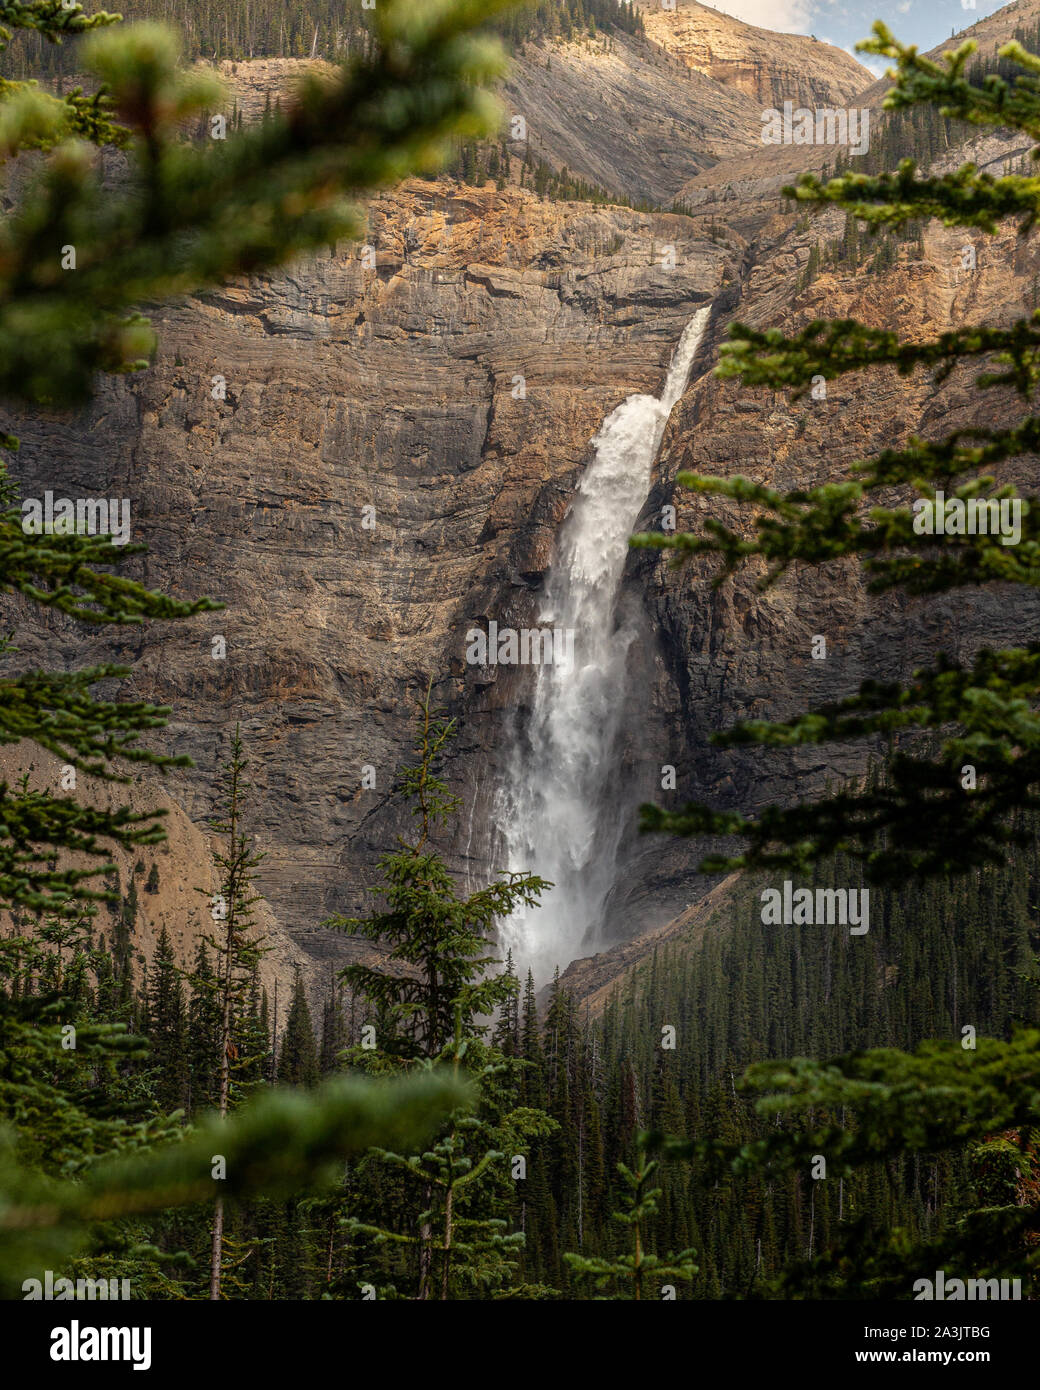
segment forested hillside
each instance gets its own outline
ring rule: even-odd
[[[607,1069],[605,1133],[625,1128],[623,1096],[641,1124],[667,1133],[710,1134],[736,1144],[759,1136],[768,1122],[755,1116],[752,1096],[737,1087],[746,1066],[768,1057],[829,1057],[866,1048],[914,1049],[925,1039],[947,1039],[959,1045],[966,1024],[985,1036],[1007,1036],[1013,1023],[1040,1021],[1040,975],[1037,968],[1040,845],[1036,844],[1009,869],[978,874],[954,883],[881,895],[867,936],[854,938],[840,928],[803,929],[763,924],[759,885],[742,884],[745,912],[715,924],[701,943],[668,944],[635,976],[587,1033],[583,1053],[601,1054]],[[664,1249],[692,1243],[702,1253],[702,1272],[694,1289],[702,1297],[763,1292],[781,1268],[824,1250],[837,1233],[837,1222],[864,1218],[873,1237],[900,1225],[922,1237],[938,1232],[978,1201],[971,1182],[981,1176],[982,1163],[920,1153],[900,1164],[863,1170],[853,1181],[813,1181],[809,1175],[788,1176],[784,1184],[749,1184],[736,1180],[723,1189],[677,1163],[665,1178],[669,1194],[657,1233]],[[812,880],[813,887],[863,882],[839,859]],[[661,1049],[661,1028],[676,1027],[675,1051]]]
[[[837,927],[808,930],[762,924],[759,886],[749,879],[738,887],[739,908],[719,913],[709,929],[660,949],[593,1018],[557,983],[540,1015],[529,978],[492,1033],[502,1072],[487,1095],[485,1116],[545,1112],[547,1133],[512,1137],[527,1158],[526,1178],[518,1183],[503,1172],[481,1188],[480,1219],[501,1222],[501,1236],[526,1235],[512,1253],[460,1250],[447,1288],[453,1299],[526,1289],[528,1296],[579,1296],[582,1286],[562,1257],[566,1251],[613,1258],[626,1240],[611,1216],[623,1197],[616,1164],[629,1160],[638,1131],[655,1128],[680,1139],[706,1135],[738,1145],[769,1129],[740,1083],[747,1065],[769,1058],[835,1055],[868,1047],[914,1048],[926,1038],[961,1043],[965,1026],[984,1036],[1007,1037],[1014,1023],[1040,1023],[1037,914],[1040,909],[1040,839],[1006,868],[882,896],[863,938]],[[862,1221],[873,1238],[901,1227],[913,1238],[932,1239],[992,1196],[991,1155],[968,1148],[958,1157],[920,1152],[898,1164],[866,1167],[851,1180],[815,1181],[806,1173],[776,1181],[720,1180],[679,1159],[664,1165],[661,1211],[645,1227],[649,1251],[695,1247],[699,1271],[680,1298],[769,1297],[778,1274],[827,1249],[843,1223]],[[44,945],[7,980],[7,999],[22,1006],[62,988],[64,1020],[80,1028],[120,1022],[150,1047],[149,1056],[110,1064],[99,1077],[92,1103],[134,1124],[183,1108],[188,1122],[215,1104],[219,1085],[220,1025],[212,950],[201,944],[187,980],[163,951],[146,983],[135,979],[126,951],[84,934],[59,951]],[[226,1232],[232,1270],[227,1296],[253,1298],[355,1297],[369,1283],[388,1296],[415,1297],[417,1268],[409,1246],[368,1238],[360,1226],[412,1237],[424,1202],[421,1186],[373,1161],[353,1166],[333,1194],[248,1203],[230,1217]],[[275,1045],[273,1003],[258,987],[254,974],[233,1020],[236,1099],[274,1082],[310,1088],[340,1070],[344,1056],[366,1063],[364,1028],[374,1026],[386,1044],[387,1017],[329,979],[320,1018],[312,1016],[301,986],[281,1004],[280,1040]],[[132,1277],[144,1297],[203,1294],[210,1214],[204,1207],[147,1224],[133,1233],[181,1260],[164,1266],[108,1253],[105,1269]],[[834,862],[811,883],[826,887],[858,882],[848,863]],[[871,1288],[852,1285],[845,1296],[870,1296]],[[661,1045],[667,1027],[675,1028],[674,1047]],[[1036,1154],[1026,1181],[1040,1181]]]
[[[290,5],[277,0],[132,0],[110,8],[130,22],[155,19],[169,24],[184,36],[186,54],[190,59],[239,60],[267,57],[332,59],[367,49],[372,35],[371,12],[352,0],[300,0]],[[629,33],[642,33],[641,17],[631,0],[538,0],[538,4],[489,21],[489,28],[512,46],[544,35],[570,37],[616,28]],[[20,33],[3,59],[4,74],[17,79],[51,77],[75,71],[72,51],[52,45],[35,34]]]

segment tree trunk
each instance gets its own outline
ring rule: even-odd
[[[448,1301],[450,1260],[451,1255],[453,1189],[449,1187],[446,1194],[445,1205],[445,1227],[443,1249],[444,1255],[441,1296],[442,1301]]]
[[[211,1251],[210,1300],[220,1300],[223,1221],[223,1197],[218,1197],[215,1204]]]
[[[222,1121],[227,1115],[229,1096],[231,1032],[231,999],[233,978],[234,910],[233,904],[228,910],[225,948],[226,954],[223,987],[221,1031],[221,1061],[219,1107],[219,1115]],[[211,1253],[210,1300],[220,1300],[221,1278],[223,1218],[223,1198],[218,1196],[215,1207]],[[232,882],[230,886],[234,892],[237,886]]]
[[[429,1299],[432,1273],[432,1222],[429,1217],[422,1224],[420,1228],[419,1273],[418,1300],[424,1301]],[[431,1184],[425,1184],[423,1196],[424,1209],[428,1209],[432,1204],[433,1194]]]

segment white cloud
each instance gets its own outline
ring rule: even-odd
[[[893,66],[892,61],[869,54],[858,53],[851,47],[846,46],[845,51],[850,53],[854,57],[877,78],[884,77],[888,69]]]
[[[877,77],[883,76],[890,63],[886,60],[869,55],[858,53],[855,49],[854,45],[842,43],[821,32],[815,35],[821,42],[826,43],[847,53],[859,63]]]
[[[706,4],[753,25],[779,32],[794,32],[807,33],[811,31],[811,23],[814,7],[812,0],[720,0],[712,6],[711,0],[701,0]]]

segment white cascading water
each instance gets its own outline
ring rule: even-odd
[[[533,872],[554,883],[539,907],[516,913],[504,923],[502,947],[510,947],[520,970],[531,969],[539,985],[580,955],[596,949],[608,895],[612,889],[624,814],[607,796],[624,702],[626,657],[637,630],[617,626],[617,607],[629,538],[650,488],[651,474],[669,416],[683,392],[710,314],[710,305],[699,310],[689,322],[672,357],[662,398],[632,394],[608,416],[593,441],[595,454],[578,487],[577,496],[561,530],[559,554],[549,571],[539,623],[575,635],[571,665],[539,664],[530,717],[513,750],[506,787],[500,788],[495,815],[510,870]]]

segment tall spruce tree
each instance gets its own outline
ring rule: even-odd
[[[301,975],[298,967],[295,974],[293,994],[281,1040],[278,1057],[277,1078],[280,1083],[294,1086],[311,1087],[317,1084],[320,1074],[317,1046],[309,1007]]]
[[[158,1073],[155,1090],[156,1101],[161,1109],[172,1111],[186,1105],[188,1096],[187,1020],[182,975],[175,965],[169,934],[164,925],[160,934],[148,983],[147,1014],[143,1030],[149,1041],[152,1061]]]
[[[417,829],[411,841],[399,836],[401,848],[380,860],[386,909],[364,919],[333,917],[326,925],[373,941],[387,951],[386,967],[360,964],[345,967],[341,978],[378,1010],[377,1050],[355,1048],[355,1064],[380,1070],[442,1064],[473,1076],[481,1099],[477,1114],[455,1112],[423,1154],[379,1150],[366,1159],[367,1167],[407,1180],[408,1204],[384,1226],[355,1214],[346,1217],[349,1235],[413,1252],[417,1299],[446,1299],[474,1292],[494,1293],[514,1283],[515,1251],[523,1242],[523,1233],[508,1230],[514,1185],[507,1164],[525,1166],[530,1142],[553,1131],[556,1122],[536,1108],[517,1104],[516,1073],[521,1065],[484,1040],[496,1008],[508,1011],[519,987],[513,970],[494,972],[501,963],[490,951],[496,924],[521,904],[533,906],[549,884],[533,874],[509,873],[465,898],[460,897],[451,874],[432,841],[436,831],[457,814],[460,803],[440,774],[445,749],[456,728],[431,708],[432,679],[420,704],[415,763],[401,770],[395,791],[411,806]],[[397,1293],[383,1276],[384,1293]]]
[[[413,840],[399,837],[400,849],[380,859],[382,885],[373,891],[387,901],[384,909],[365,918],[331,917],[325,926],[378,943],[386,952],[386,967],[363,964],[350,965],[340,973],[345,983],[384,1011],[393,1031],[379,1046],[404,1057],[435,1057],[454,1039],[456,1016],[461,1008],[463,1038],[480,1037],[487,1029],[477,1020],[507,1003],[516,990],[515,975],[489,972],[499,962],[490,952],[495,925],[520,906],[533,906],[550,883],[530,873],[506,873],[468,897],[460,897],[450,871],[431,841],[436,831],[457,814],[460,804],[440,775],[445,749],[455,732],[455,721],[442,718],[431,707],[432,679],[421,702],[414,764],[401,769],[395,791],[410,807],[417,828]]]
[[[695,1250],[687,1249],[660,1257],[645,1248],[646,1225],[656,1214],[663,1189],[649,1185],[659,1166],[658,1160],[648,1160],[643,1144],[639,1144],[634,1169],[620,1163],[616,1166],[624,1184],[622,1207],[612,1215],[630,1232],[631,1251],[611,1258],[568,1253],[563,1257],[578,1276],[592,1279],[600,1290],[615,1289],[620,1297],[640,1301],[647,1297],[675,1297],[674,1281],[690,1282],[698,1272],[694,1262]]]
[[[224,1119],[233,1100],[233,1079],[255,1069],[256,1056],[241,1057],[235,1040],[248,1009],[249,995],[254,991],[258,966],[267,949],[255,927],[253,908],[261,897],[253,891],[255,870],[264,857],[255,851],[252,838],[243,827],[244,801],[251,787],[244,778],[247,765],[241,742],[240,726],[236,724],[227,760],[219,774],[216,791],[217,811],[208,824],[217,841],[213,854],[219,880],[216,894],[199,889],[209,900],[217,934],[203,934],[202,940],[212,948],[216,964],[213,973],[191,978],[193,989],[213,992],[214,1012],[219,1018],[215,1067],[218,1078],[216,1104],[219,1117]],[[222,1237],[224,1212],[223,1201],[219,1196],[214,1203],[210,1283],[210,1299],[220,1299]]]

